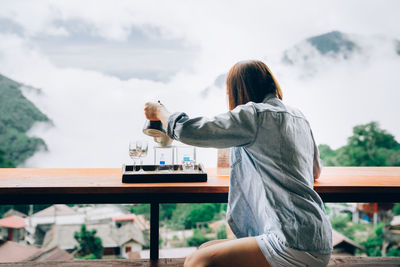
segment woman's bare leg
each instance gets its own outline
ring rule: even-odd
[[[214,245],[220,243],[229,241],[231,239],[220,239],[218,240],[212,240],[204,243],[198,248],[201,249],[207,247],[211,245]]]
[[[255,238],[253,237],[249,237],[245,238],[237,239],[217,243],[198,250],[186,258],[184,265],[186,267],[204,267],[208,266],[229,267],[233,266],[240,267],[245,267],[249,266],[256,267],[268,267],[270,266],[261,251]]]

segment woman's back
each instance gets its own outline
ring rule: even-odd
[[[277,98],[271,95],[266,97],[263,103],[249,103],[237,108],[242,108],[253,115],[257,131],[253,141],[246,145],[232,148],[231,155],[231,176],[229,200],[228,221],[237,237],[254,236],[269,232],[274,233],[285,245],[296,249],[324,253],[331,253],[331,226],[325,213],[322,201],[318,195],[313,189],[313,166],[318,157],[315,153],[315,144],[309,124],[300,111],[286,106]],[[249,116],[242,116],[248,120]]]

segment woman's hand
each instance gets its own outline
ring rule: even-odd
[[[152,121],[156,121],[160,120],[159,115],[161,111],[162,108],[166,109],[161,104],[153,102],[147,102],[146,104],[145,102],[145,107],[144,109],[145,115],[147,119]]]
[[[144,109],[145,115],[147,119],[152,121],[156,121],[160,120],[163,124],[165,128],[166,127],[168,118],[170,115],[170,114],[166,108],[162,104],[153,102],[147,102],[146,104],[145,102],[145,107]]]

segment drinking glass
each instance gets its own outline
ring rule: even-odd
[[[129,155],[133,161],[133,172],[136,171],[136,161],[139,157],[140,158],[141,151],[141,147],[138,147],[137,142],[138,141],[130,141],[129,144]]]
[[[142,158],[147,156],[148,150],[148,142],[143,140],[140,140],[136,142],[136,149],[140,151],[139,157],[140,159],[140,165],[139,172],[144,172],[143,167],[142,169],[143,162]]]

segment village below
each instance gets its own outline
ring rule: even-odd
[[[55,204],[33,213],[34,208],[43,208],[43,205],[14,206],[4,213],[0,222],[0,262],[35,261],[84,259],[132,259],[149,258],[149,224],[150,208],[148,204],[100,205],[73,205]],[[334,230],[332,236],[335,255],[400,256],[398,246],[400,235],[400,205],[373,203],[360,204],[348,203],[327,203],[326,208]],[[196,250],[198,246],[207,241],[216,239],[235,238],[225,219],[226,204],[206,204],[161,204],[160,211],[160,257],[173,258],[182,258]],[[28,211],[28,215],[18,210]]]

